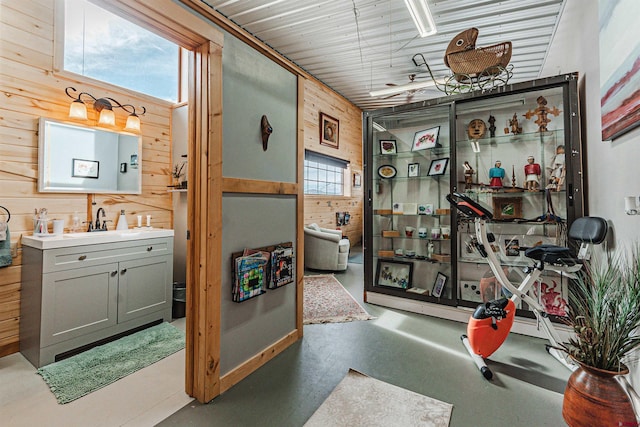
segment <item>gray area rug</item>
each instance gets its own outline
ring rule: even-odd
[[[184,332],[168,323],[163,323],[94,348],[66,359],[38,368],[37,373],[41,375],[60,404],[68,403],[116,381],[134,372],[152,364],[184,348],[185,344],[185,336]]]
[[[444,427],[449,426],[453,405],[371,378],[350,368],[345,378],[340,382],[329,396],[307,422],[304,427],[323,427],[364,426],[371,427],[378,426],[383,427],[396,426],[409,427],[413,426],[428,427]]]
[[[307,324],[348,322],[358,320],[368,320],[376,318],[367,313],[365,309],[361,306],[333,275],[304,276],[303,324]]]

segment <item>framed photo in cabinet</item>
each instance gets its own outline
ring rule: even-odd
[[[380,147],[380,154],[386,155],[389,154],[395,154],[397,153],[397,149],[396,140],[381,140],[379,141]]]
[[[420,173],[420,164],[418,163],[410,163],[408,166],[408,177],[419,177]]]
[[[438,138],[440,126],[439,126],[419,131],[415,133],[411,152],[412,151],[418,151],[438,147]]]
[[[444,288],[445,285],[448,278],[447,276],[440,272],[438,272],[433,287],[431,294],[431,295],[436,297],[440,297]]]
[[[522,199],[518,197],[507,197],[509,198],[493,197],[493,211],[494,219],[500,220],[522,218]]]
[[[432,160],[431,164],[429,169],[428,176],[435,176],[444,175],[449,161],[449,158],[440,158],[442,159],[438,159]]]
[[[379,286],[392,288],[407,289],[411,287],[413,266],[412,262],[378,259],[375,286]]]

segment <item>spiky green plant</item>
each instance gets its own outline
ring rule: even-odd
[[[576,360],[586,365],[605,370],[618,371],[622,369],[623,360],[632,350],[640,345],[640,246],[637,245],[632,251],[623,255],[619,253],[596,256],[585,267],[579,279],[569,287],[569,313],[567,321],[575,333],[569,341],[562,344],[562,348]]]

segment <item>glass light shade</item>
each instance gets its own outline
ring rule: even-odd
[[[112,109],[103,108],[100,113],[99,120],[98,124],[104,125],[115,126],[115,114]]]
[[[87,117],[87,112],[86,105],[82,102],[77,100],[70,103],[69,116],[71,118],[87,120],[88,116]]]
[[[138,116],[134,114],[132,114],[128,116],[126,123],[125,130],[130,131],[136,132],[140,132],[140,127],[141,125],[140,120]]]

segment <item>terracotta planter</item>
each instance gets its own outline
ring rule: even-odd
[[[580,366],[570,377],[564,393],[563,409],[562,413],[564,419],[570,427],[615,426],[638,426],[632,405],[627,394],[615,378],[618,375],[628,374],[628,369],[619,372],[607,371],[587,366],[577,362]]]

